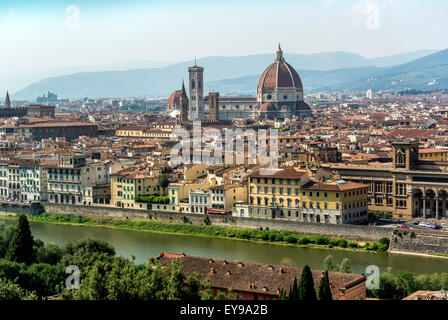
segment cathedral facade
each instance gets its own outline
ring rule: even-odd
[[[189,120],[207,120],[213,118],[218,114],[220,120],[231,120],[235,118],[254,119],[267,119],[274,120],[277,118],[286,118],[291,119],[296,118],[301,119],[312,116],[311,110],[308,104],[304,102],[303,86],[300,77],[293,67],[285,61],[280,45],[279,45],[274,62],[269,65],[262,74],[258,83],[256,97],[220,97],[218,111],[213,110],[213,117],[210,116],[210,94],[203,97],[203,77],[204,67],[195,66],[189,68]],[[166,110],[169,112],[180,109],[180,103],[181,91],[178,90],[172,93],[168,101]]]

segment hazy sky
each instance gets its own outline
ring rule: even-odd
[[[230,56],[275,52],[276,42],[281,42],[285,52],[296,53],[310,53],[334,51],[346,51],[358,53],[366,57],[376,57],[423,49],[443,49],[447,47],[448,31],[448,1],[442,0],[266,0],[228,0],[222,1],[206,0],[77,0],[41,0],[0,0],[0,73],[4,76],[42,69],[84,65],[102,65],[143,60],[166,61],[180,61],[192,59],[196,53],[197,57],[214,56]]]

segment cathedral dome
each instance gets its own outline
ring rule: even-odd
[[[167,103],[169,105],[178,105],[180,103],[181,91],[182,90],[175,90],[170,96]]]
[[[303,90],[302,82],[298,74],[293,67],[284,60],[282,51],[279,45],[277,53],[277,57],[273,63],[268,66],[261,76],[258,83],[258,92],[263,91],[263,89],[290,88],[295,88],[301,90]]]
[[[270,102],[267,102],[262,104],[259,110],[261,112],[275,112],[277,111],[274,105]]]
[[[307,103],[302,101],[303,102],[299,102],[296,106],[296,110],[299,111],[311,111],[311,109]]]

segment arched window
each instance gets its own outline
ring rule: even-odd
[[[195,81],[193,78],[191,81],[191,88],[194,89],[195,89]]]

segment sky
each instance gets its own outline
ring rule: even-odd
[[[424,49],[444,49],[448,47],[448,1],[443,0],[219,0],[54,0],[0,0],[0,91],[2,80],[27,76],[31,79],[44,74],[57,73],[67,67],[67,73],[78,66],[103,66],[140,61],[179,62],[207,56],[235,56],[275,52],[277,42],[281,42],[284,52],[309,54],[321,52],[342,51],[357,53],[367,58],[383,56]]]

